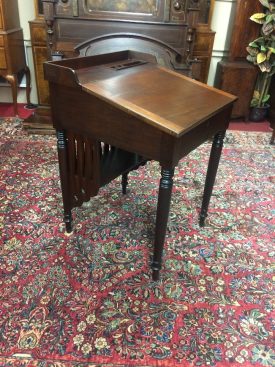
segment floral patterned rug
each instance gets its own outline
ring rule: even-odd
[[[159,164],[152,162],[130,174],[128,195],[122,196],[119,178],[101,189],[99,195],[80,208],[74,210],[74,234],[68,237],[64,232],[55,140],[52,136],[27,136],[21,129],[20,119],[0,121],[0,367],[154,367],[229,366],[250,367],[275,366],[274,333],[274,190],[275,174],[274,146],[269,145],[270,134],[260,133],[228,132],[205,228],[198,227],[198,216],[210,146],[207,142],[182,160],[176,170],[163,267],[160,282],[151,281],[150,263],[159,178]]]

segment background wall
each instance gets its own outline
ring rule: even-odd
[[[213,85],[216,70],[216,66],[223,56],[227,56],[230,44],[230,39],[235,10],[236,0],[216,0],[213,14],[211,27],[216,33],[211,63],[209,72],[208,83],[209,85]],[[34,0],[18,0],[18,4],[19,10],[21,27],[23,28],[27,62],[31,71],[31,83],[32,87],[31,92],[31,100],[33,103],[37,103],[37,96],[35,83],[35,79],[32,55],[29,26],[28,22],[35,18]],[[11,89],[6,83],[0,83],[0,102],[12,102]],[[26,102],[25,95],[25,81],[23,78],[18,95],[18,102],[22,103]]]
[[[216,32],[211,61],[208,80],[207,84],[213,85],[216,71],[217,64],[222,58],[227,56],[229,52],[230,42],[235,15],[236,5],[236,0],[216,0],[213,13],[211,25],[211,29]]]

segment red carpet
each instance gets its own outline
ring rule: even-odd
[[[14,117],[15,115],[14,111],[13,104],[9,103],[0,103],[0,118],[3,117]],[[25,106],[27,104],[19,103],[18,104],[18,114],[21,119],[25,119],[31,116],[33,113],[35,109],[26,109]]]
[[[152,162],[130,174],[128,195],[121,195],[120,178],[101,189],[98,196],[74,211],[74,233],[67,237],[64,230],[55,137],[31,135],[21,132],[20,121],[0,121],[0,367],[258,367],[274,367],[275,359],[273,336],[274,326],[274,288],[272,283],[274,258],[274,180],[274,146],[269,145],[270,133],[228,131],[205,228],[198,227],[198,216],[210,147],[209,143],[204,144],[182,160],[176,169],[161,281],[152,283],[149,265],[151,256],[159,178],[159,165]]]
[[[268,121],[256,122],[243,122],[231,121],[229,126],[229,130],[241,131],[245,131],[264,132],[271,132],[272,130]]]

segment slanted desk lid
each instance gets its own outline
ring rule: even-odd
[[[179,137],[220,111],[233,104],[237,97],[201,83],[158,65],[154,61],[153,56],[128,50],[118,52],[93,56],[82,57],[44,63],[45,78],[51,83],[63,85],[67,87],[81,88],[86,92],[93,95],[155,127],[172,135]]]
[[[126,111],[154,126],[169,133],[170,135],[180,136],[234,102],[237,98],[234,96],[201,83],[172,71],[150,63],[138,64],[131,68],[119,69],[114,68],[107,70],[109,65],[101,65],[89,75],[90,81],[83,81],[82,87],[85,91],[105,100],[119,108]]]

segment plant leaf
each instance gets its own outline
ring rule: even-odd
[[[265,46],[261,45],[261,49],[260,47],[261,52],[266,53],[267,50]]]
[[[252,63],[255,63],[256,65],[256,59],[255,55],[254,57],[250,55],[249,55],[246,57],[247,61],[248,61]]]
[[[262,103],[265,103],[269,100],[270,96],[269,94],[268,94],[264,96],[262,100]]]
[[[269,47],[268,49],[267,56],[268,61],[269,60],[271,56],[275,53],[275,48]],[[275,66],[273,64],[272,62],[272,66]]]
[[[265,36],[267,36],[273,32],[274,28],[273,24],[271,23],[264,23],[262,27],[262,31]]]
[[[255,90],[253,94],[253,99],[255,99],[259,100],[260,96],[260,92],[257,90]]]
[[[249,43],[249,48],[254,48],[255,49],[260,47],[259,43],[258,45],[255,41]]]
[[[267,0],[259,0],[262,5],[268,8],[269,8],[269,1]]]
[[[270,73],[271,69],[271,64],[270,66],[269,62],[261,62],[263,63],[258,63],[259,69],[260,67],[261,72],[266,73]]]
[[[257,99],[255,99],[253,98],[250,103],[250,106],[253,107],[257,107],[258,105],[259,100]]]
[[[267,24],[273,21],[274,17],[274,14],[267,14],[266,17],[265,23]]]
[[[266,14],[264,13],[256,13],[254,14],[249,18],[253,21],[260,24],[264,24],[266,16]]]
[[[259,50],[255,48],[251,47],[247,47],[246,49],[248,53],[252,56],[256,56],[258,54]]]
[[[266,59],[266,54],[262,52],[261,52],[257,54],[257,63],[259,64],[263,63]]]
[[[265,39],[264,37],[260,37],[258,38],[253,41],[249,43],[249,46],[254,47],[260,47],[260,45],[262,45],[266,43]]]

